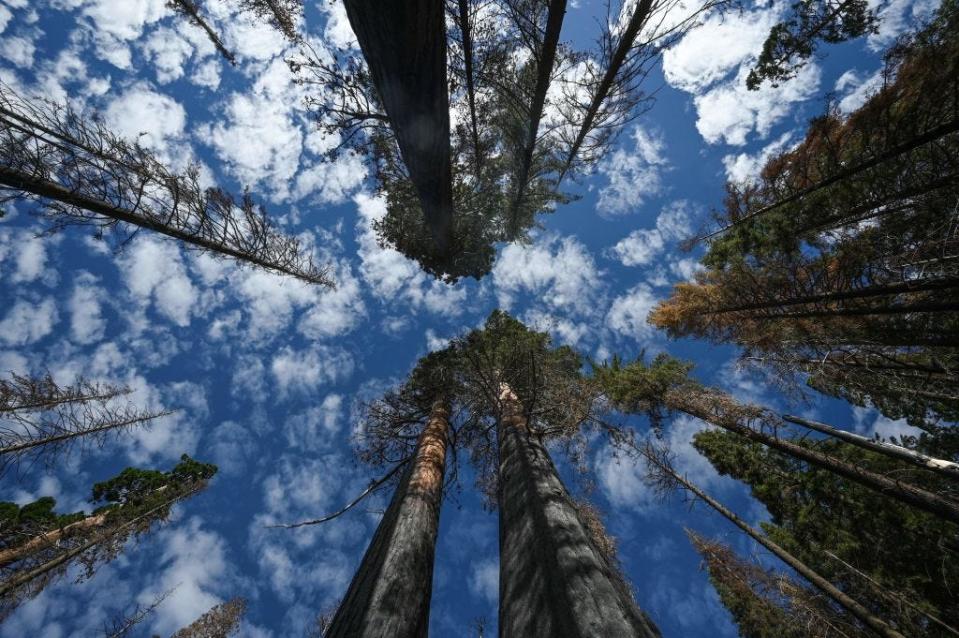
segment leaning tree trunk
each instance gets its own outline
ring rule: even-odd
[[[685,387],[668,391],[665,401],[667,407],[680,411],[793,457],[858,483],[866,487],[946,520],[959,523],[959,503],[908,483],[893,479],[835,457],[759,431],[740,422],[736,416],[727,414],[720,402],[726,395],[704,396],[693,388]]]
[[[80,520],[62,527],[37,534],[26,542],[16,546],[0,550],[0,568],[5,567],[41,550],[59,544],[64,540],[68,539],[78,534],[82,534],[92,529],[102,526],[106,523],[106,514],[97,514],[88,516]]]
[[[350,24],[358,40],[375,86],[385,109],[407,170],[417,190],[425,218],[440,252],[445,253],[450,247],[453,215],[449,109],[449,99],[446,70],[447,56],[444,5],[443,0],[395,0],[388,2],[373,0],[346,0],[345,5]]]
[[[658,629],[636,605],[626,584],[594,544],[559,477],[545,448],[529,430],[521,405],[509,387],[503,384],[501,398],[503,414],[498,425],[499,452],[498,497],[500,524],[500,579],[499,634],[505,638],[582,638],[598,636],[654,638],[660,636]]]
[[[434,402],[429,420],[421,435],[410,467],[401,481],[340,606],[337,611],[326,634],[326,638],[347,637],[354,638],[427,637],[435,549],[443,489],[448,427],[449,405],[444,399]]]
[[[855,433],[835,428],[829,424],[790,415],[783,415],[784,420],[825,434],[856,446],[894,458],[905,461],[923,468],[954,479],[959,479],[959,464],[951,461],[928,456],[916,451],[893,444],[871,439]]]
[[[906,638],[901,633],[873,614],[865,607],[836,587],[829,581],[783,548],[749,525],[730,510],[704,492],[697,486],[678,474],[675,470],[651,453],[643,452],[647,461],[691,492],[722,515],[752,538],[779,558],[839,605],[883,638]]]

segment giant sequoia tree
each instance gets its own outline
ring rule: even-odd
[[[813,122],[803,143],[771,161],[746,183],[730,185],[720,229],[710,235],[704,270],[691,282],[677,285],[672,296],[651,312],[650,321],[675,337],[694,336],[742,345],[745,359],[767,364],[787,376],[800,371],[812,387],[862,405],[873,404],[891,418],[904,417],[927,432],[923,445],[946,456],[958,451],[954,435],[941,427],[939,421],[959,417],[959,376],[955,375],[959,334],[959,239],[955,203],[959,197],[959,103],[955,98],[959,80],[959,14],[954,1],[946,1],[931,24],[889,54],[886,83],[863,107],[846,118],[832,113]]]
[[[216,466],[198,462],[184,454],[176,467],[166,472],[128,468],[115,477],[93,485],[91,502],[98,505],[91,513],[80,512],[61,514],[54,511],[56,504],[54,498],[46,497],[21,507],[13,503],[0,503],[0,612],[0,618],[5,617],[23,601],[36,595],[74,564],[83,566],[80,580],[92,577],[98,565],[112,560],[120,554],[129,539],[149,532],[154,526],[168,518],[174,503],[191,497],[203,489],[217,470]]]

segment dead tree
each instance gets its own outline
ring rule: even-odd
[[[190,22],[204,31],[210,41],[221,55],[232,65],[236,66],[236,60],[235,56],[223,43],[219,35],[200,13],[199,6],[192,0],[167,0],[167,7],[190,20]]]
[[[18,467],[25,462],[42,462],[51,465],[75,446],[103,445],[109,435],[144,425],[155,419],[173,413],[169,411],[146,411],[129,404],[118,403],[118,399],[130,393],[130,388],[90,382],[79,376],[70,386],[58,385],[50,374],[33,377],[12,373],[10,379],[0,379],[0,477],[10,465]]]
[[[183,242],[194,248],[316,284],[332,286],[327,269],[315,267],[309,250],[299,239],[278,232],[263,209],[255,204],[248,191],[238,200],[220,187],[205,188],[200,185],[199,167],[192,165],[182,174],[172,172],[150,150],[112,134],[99,119],[84,119],[66,106],[52,102],[24,99],[0,82],[0,203],[24,197],[41,202],[44,215],[54,221],[50,233],[69,225],[93,225],[100,234],[123,223],[153,231]]]
[[[348,18],[362,50],[372,79],[387,115],[404,163],[418,194],[422,210],[439,252],[444,254],[451,246],[453,222],[452,168],[450,146],[449,98],[446,69],[447,55],[444,1],[440,0],[412,0],[384,3],[373,0],[345,0]]]

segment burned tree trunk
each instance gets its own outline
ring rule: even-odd
[[[449,408],[445,399],[434,401],[429,420],[421,435],[410,467],[401,481],[340,606],[337,611],[326,634],[327,638],[427,637],[434,555],[443,489]]]
[[[444,3],[439,0],[409,0],[383,3],[373,0],[345,0],[345,6],[350,23],[358,40],[375,86],[385,109],[407,170],[418,194],[425,218],[440,252],[445,253],[450,247],[452,227],[452,171],[450,145],[449,99],[446,71],[447,61]]]
[[[655,626],[636,605],[626,584],[594,544],[558,475],[544,446],[529,430],[521,405],[511,389],[504,384],[501,397],[503,412],[498,425],[499,451],[498,499],[500,522],[500,594],[499,629],[501,637],[544,638],[583,638],[596,636],[657,638],[660,634]]]

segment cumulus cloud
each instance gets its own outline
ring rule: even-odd
[[[139,236],[118,259],[128,289],[144,308],[152,303],[161,314],[178,326],[184,327],[188,325],[196,309],[198,293],[187,273],[181,258],[179,246],[171,242]]]
[[[626,266],[637,266],[649,264],[667,248],[668,244],[687,238],[692,230],[690,204],[684,200],[679,200],[664,207],[658,217],[654,228],[635,230],[612,247],[611,255]]]
[[[883,81],[883,73],[881,69],[869,75],[862,74],[854,69],[851,69],[842,74],[835,84],[835,89],[842,97],[838,104],[839,110],[845,114],[849,114],[861,107],[872,95],[882,87]]]
[[[606,326],[615,333],[641,341],[651,339],[657,330],[646,322],[649,313],[659,300],[648,284],[642,283],[635,286],[624,294],[616,297],[613,301],[606,316]]]
[[[663,68],[668,83],[693,95],[697,114],[697,129],[708,144],[723,143],[740,146],[745,144],[749,135],[754,132],[761,138],[768,136],[773,126],[788,115],[795,104],[812,98],[819,86],[820,72],[818,65],[812,60],[793,78],[775,87],[766,82],[758,91],[747,91],[745,79],[771,27],[781,18],[782,4],[775,3],[769,7],[727,15],[712,14],[663,55]]]
[[[103,295],[98,277],[86,272],[80,272],[74,280],[74,287],[69,300],[68,305],[71,316],[71,332],[72,340],[79,344],[89,344],[100,340],[103,336],[106,322],[102,315],[101,302]]]
[[[182,143],[187,120],[185,109],[175,100],[167,95],[157,92],[145,83],[139,83],[127,89],[109,104],[104,114],[111,131],[129,140],[134,140],[166,157],[180,158],[185,157],[183,150],[173,148],[174,144]]]
[[[605,177],[608,183],[600,189],[597,205],[598,211],[611,215],[615,215],[633,212],[641,206],[648,197],[658,194],[662,189],[662,173],[669,166],[664,154],[665,145],[661,135],[636,126],[633,130],[632,137],[634,144],[630,153],[620,148],[612,153],[609,158],[600,162],[598,166],[599,173]]]
[[[471,561],[468,583],[470,590],[474,595],[484,600],[494,607],[498,599],[499,587],[499,562],[497,557]]]
[[[7,346],[21,346],[33,344],[52,332],[54,326],[58,320],[59,316],[55,301],[49,297],[35,303],[22,299],[16,302],[0,323],[0,338]]]
[[[727,179],[736,183],[741,183],[753,180],[771,158],[778,155],[791,144],[793,137],[793,132],[786,132],[756,153],[751,154],[747,153],[731,154],[723,157],[723,163],[726,173]]]
[[[333,346],[316,345],[304,350],[295,350],[287,346],[281,349],[271,360],[270,371],[282,395],[292,392],[305,392],[314,390],[323,385],[348,378],[353,373],[354,363],[352,356],[345,350]]]

